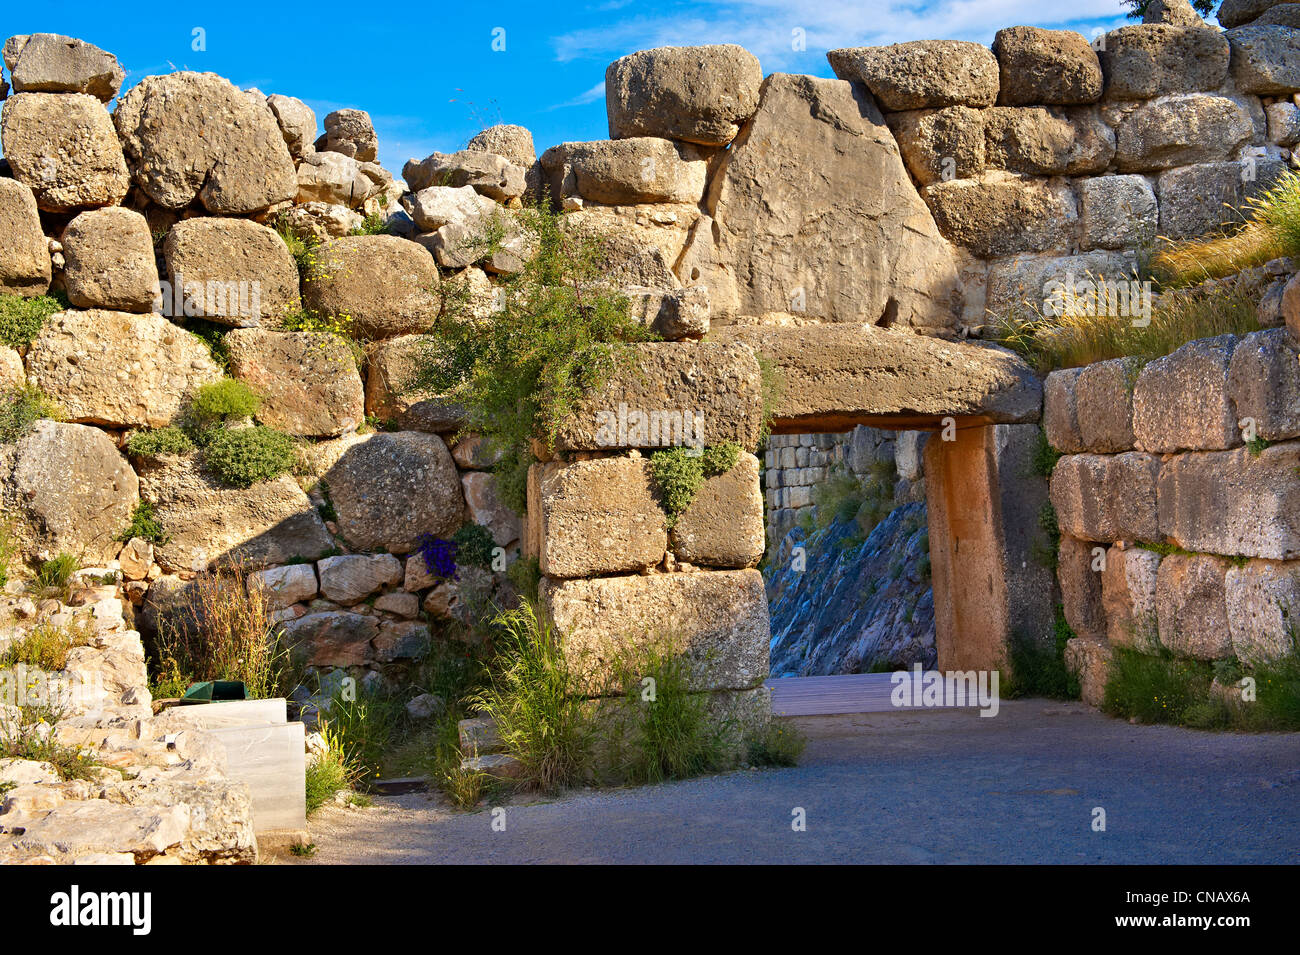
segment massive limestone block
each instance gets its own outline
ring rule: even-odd
[[[25,552],[30,556],[63,552],[81,555],[83,560],[110,560],[117,552],[116,538],[129,523],[138,499],[139,484],[136,475],[107,434],[95,428],[43,420],[15,444],[0,447],[0,472],[5,510],[20,518],[14,527]]]
[[[1069,368],[1050,372],[1043,382],[1043,426],[1046,438],[1051,447],[1063,453],[1071,454],[1085,450],[1078,413],[1077,392],[1077,382],[1083,368]]]
[[[813,422],[830,429],[838,419],[847,424],[866,416],[905,417],[931,427],[941,416],[970,417],[998,423],[1037,421],[1042,401],[1041,382],[1027,365],[1011,352],[1000,348],[954,343],[864,324],[730,326],[712,331],[715,341],[744,343],[773,364],[781,382],[772,425],[782,431],[797,432],[801,424]]]
[[[666,47],[633,53],[609,64],[605,78],[607,115],[611,139],[621,139],[640,136],[652,136],[721,147],[734,139],[743,123],[755,112],[763,75],[757,58],[735,44],[690,47]]]
[[[284,240],[273,230],[250,220],[223,218],[198,218],[181,221],[170,229],[163,247],[172,289],[184,295],[185,315],[200,315],[222,324],[244,327],[254,326],[267,319],[285,315],[299,305],[299,272]]]
[[[339,533],[355,548],[370,550],[383,549],[393,553],[408,553],[416,549],[419,538],[424,534],[447,538],[463,524],[465,508],[459,476],[449,450],[439,436],[417,432],[378,433],[350,447],[324,475],[338,518]]]
[[[922,185],[953,178],[966,178],[978,175],[985,168],[985,119],[988,111],[961,106],[952,106],[936,110],[915,110],[887,114],[885,120],[898,142],[900,152],[912,176]]]
[[[1115,154],[1115,134],[1101,119],[1096,107],[1056,108],[995,107],[987,111],[985,125],[987,165],[992,168],[1033,175],[1081,175],[1104,172]]]
[[[1289,2],[1291,3],[1277,3],[1253,21],[1253,25],[1275,24],[1293,28],[1300,28],[1300,3]]]
[[[1254,130],[1250,115],[1241,104],[1225,97],[1206,94],[1189,94],[1169,97],[1145,104],[1128,115],[1120,125],[1117,136],[1116,162],[1122,172],[1153,171],[1229,158],[1238,147],[1252,138]]]
[[[1266,158],[1252,161],[1250,165],[1235,161],[1203,163],[1167,170],[1159,175],[1157,187],[1160,199],[1159,233],[1161,237],[1172,239],[1194,238],[1220,231],[1223,226],[1239,224],[1245,217],[1243,213],[1250,196],[1271,185],[1287,169],[1284,162]]]
[[[275,116],[291,155],[297,159],[314,150],[313,143],[316,137],[317,121],[314,111],[299,99],[281,94],[273,94],[267,97],[267,104]]]
[[[350,345],[336,335],[302,332],[277,332],[258,329],[241,329],[230,332],[225,339],[230,355],[231,375],[245,382],[263,398],[257,417],[263,423],[295,435],[318,438],[334,437],[357,428],[365,420],[364,389]]]
[[[159,315],[92,310],[59,312],[49,319],[33,343],[27,356],[28,378],[59,403],[67,420],[119,428],[138,426],[158,427],[172,422],[197,387],[220,378],[222,373],[200,339]]]
[[[705,154],[696,147],[654,137],[634,137],[607,141],[564,143],[547,150],[541,158],[541,165],[549,180],[551,197],[558,198],[575,195],[590,201],[614,205],[665,202],[699,202],[704,193],[708,165]]]
[[[409,160],[404,167],[403,176],[412,192],[418,192],[433,185],[441,185],[456,188],[468,186],[487,198],[505,201],[521,196],[526,189],[526,170],[502,156],[477,150],[464,150],[453,154],[434,153],[422,161]]]
[[[1300,29],[1279,25],[1250,25],[1228,31],[1226,35],[1231,47],[1231,73],[1237,92],[1261,95],[1288,95],[1300,89]]]
[[[515,165],[528,170],[537,160],[536,150],[531,132],[525,127],[507,124],[498,124],[481,131],[469,140],[465,146],[466,151],[477,151],[495,154],[503,157]]]
[[[965,41],[935,40],[907,42],[886,46],[831,50],[827,55],[832,69],[842,79],[865,84],[884,110],[893,111],[961,105],[985,107],[995,104],[999,88],[999,63],[985,46]]]
[[[1239,659],[1252,663],[1274,661],[1292,652],[1294,645],[1294,620],[1300,604],[1300,562],[1281,562],[1253,560],[1242,566],[1228,567],[1225,584],[1225,601],[1232,651]]]
[[[836,321],[868,321],[940,329],[953,327],[964,299],[952,255],[907,176],[894,139],[869,101],[846,82],[776,73],[764,81],[758,113],[728,151],[722,167],[712,176],[707,206],[713,221],[707,234],[697,227],[692,241],[711,241],[712,271],[736,289],[738,315],[789,312]],[[706,271],[686,284],[707,284],[713,292],[715,276]]]
[[[734,342],[676,342],[635,344],[633,359],[624,367],[618,368],[602,386],[583,398],[558,433],[556,446],[563,450],[614,450],[622,448],[648,448],[685,444],[715,445],[732,440],[751,452],[757,445],[761,423],[761,370],[749,346]]]
[[[697,231],[712,221],[700,215],[698,205],[674,203],[634,207],[615,207],[592,204],[562,217],[561,227],[569,236],[598,238],[601,271],[608,283],[621,287],[629,285],[668,290],[680,289],[685,284],[708,284],[710,301],[717,302],[718,289],[712,279],[698,274],[688,281],[690,270],[683,267],[689,231],[693,225]],[[735,312],[734,282],[732,284],[730,314]],[[680,280],[674,270],[675,264],[684,277]]]
[[[1137,256],[1130,252],[1093,251],[1075,255],[1023,254],[994,262],[988,270],[985,306],[987,315],[1005,319],[1033,320],[1068,300],[1066,289],[1073,283],[1077,292],[1085,282],[1102,280],[1111,283],[1130,282],[1137,277]]]
[[[1240,339],[1232,353],[1228,378],[1228,397],[1235,410],[1238,426],[1253,428],[1254,435],[1269,441],[1280,441],[1300,436],[1300,358],[1294,341],[1287,329],[1279,328],[1252,333]]]
[[[658,502],[647,458],[613,457],[544,467],[536,484],[535,504],[530,502],[530,513],[535,507],[540,515],[539,536],[539,562],[542,573],[553,578],[571,578],[644,571],[661,563],[667,548],[666,516]]]
[[[1157,480],[1162,464],[1154,456],[1136,451],[1115,455],[1076,454],[1062,457],[1053,471],[1050,483],[1050,497],[1061,531],[1082,540],[1098,542],[1158,540],[1164,524],[1157,521]]]
[[[461,225],[472,233],[483,230],[487,218],[498,208],[497,204],[468,185],[457,187],[442,185],[433,185],[420,190],[411,198],[411,214],[416,227],[425,231],[436,231],[449,224]]]
[[[1098,54],[1106,80],[1106,100],[1144,100],[1166,95],[1219,89],[1227,76],[1230,54],[1229,44],[1224,35],[1210,29],[1159,24],[1141,24],[1122,27],[1106,35],[1103,49]]]
[[[158,275],[152,237],[145,216],[119,206],[82,212],[65,229],[61,237],[65,260],[64,287],[70,303],[79,308],[97,308],[130,312],[150,311],[158,292]]]
[[[697,565],[724,568],[742,568],[755,566],[761,558],[765,546],[763,497],[759,481],[758,459],[748,452],[742,453],[736,465],[725,473],[706,478],[688,507],[678,517],[669,535],[675,558]]]
[[[1065,30],[1049,30],[1028,26],[1016,26],[997,31],[991,47],[999,65],[1000,83],[998,102],[1002,106],[1067,105],[1093,103],[1101,97],[1103,85],[1102,71],[1095,51],[1081,33]]]
[[[1300,556],[1300,443],[1287,442],[1269,446],[1256,456],[1244,447],[1229,451],[1180,454],[1163,462],[1159,479],[1159,521],[1161,534],[1186,550],[1290,561]]]
[[[1077,228],[1077,214],[1073,193],[1063,184],[1001,172],[989,172],[978,178],[935,183],[922,189],[922,193],[942,234],[979,258],[993,258],[1024,252],[1040,252],[1068,247]]]
[[[226,80],[212,73],[179,72],[145,78],[122,97],[113,116],[134,180],[153,201],[167,209],[181,209],[198,199],[209,212],[218,215],[245,215],[294,199],[298,187],[293,162],[274,113],[266,104],[255,100]]]
[[[404,576],[404,567],[401,561],[389,554],[329,556],[319,562],[320,593],[326,599],[342,605],[356,604],[377,592],[400,583]]]
[[[1115,452],[1132,450],[1134,446],[1134,387],[1141,369],[1141,364],[1133,359],[1119,358],[1088,365],[1079,375],[1075,387],[1079,429],[1084,449],[1093,452]]]
[[[296,558],[315,559],[335,545],[309,498],[289,474],[245,488],[228,488],[204,468],[196,455],[172,457],[140,465],[141,497],[153,505],[155,517],[166,530],[169,540],[155,547],[155,559],[165,571],[202,571],[215,564],[241,563],[252,569],[287,563]]]
[[[377,339],[427,330],[436,319],[440,306],[438,293],[439,281],[437,268],[429,252],[416,243],[395,236],[375,235],[344,237],[325,244],[318,253],[320,266],[303,285],[303,300],[308,307],[325,314],[350,316],[360,334]]]
[[[53,275],[47,240],[42,231],[38,208],[32,189],[14,179],[0,178],[0,291],[29,297],[44,294],[48,289]]]
[[[620,660],[638,648],[662,646],[669,641],[689,663],[688,686],[691,691],[749,689],[759,685],[768,677],[770,632],[767,605],[761,574],[755,570],[741,570],[612,577],[566,581],[542,581],[543,608],[554,624],[556,636],[584,694],[591,696],[618,695],[624,688],[611,685],[611,677]]]
[[[1067,534],[1062,534],[1058,549],[1057,560],[1057,576],[1061,592],[1062,610],[1067,622],[1076,635],[1090,640],[1106,640],[1107,622],[1103,601],[1102,580],[1095,551],[1096,544],[1079,540]]]
[[[1151,452],[1165,453],[1183,450],[1216,450],[1230,448],[1241,441],[1238,422],[1228,388],[1228,372],[1237,340],[1233,335],[1191,341],[1170,354],[1147,364],[1137,379],[1133,395],[1134,436],[1139,449]]]
[[[378,192],[374,184],[364,173],[359,163],[351,157],[335,152],[313,152],[303,157],[296,174],[296,203],[320,202],[355,209],[362,206],[367,199]]]
[[[125,75],[115,56],[83,40],[56,34],[42,33],[12,37],[4,44],[4,59],[11,76],[14,92],[85,93],[107,103],[116,95]]]
[[[1075,182],[1079,197],[1080,243],[1084,249],[1111,249],[1138,248],[1152,244],[1156,240],[1159,215],[1156,196],[1146,179],[1138,175],[1107,175],[1081,179]]]
[[[1237,27],[1250,23],[1279,5],[1279,0],[1224,0],[1218,9],[1217,18],[1220,24],[1226,29]]]
[[[248,575],[248,585],[251,591],[255,590],[261,592],[269,610],[283,610],[297,602],[310,600],[318,594],[319,588],[316,572],[312,564],[292,564],[254,572]]]
[[[14,177],[31,188],[41,209],[53,212],[118,204],[125,196],[130,185],[126,162],[112,122],[101,101],[87,94],[21,93],[6,100],[0,119],[0,145]]]
[[[379,619],[373,616],[341,611],[327,611],[305,615],[286,623],[284,629],[285,640],[291,646],[294,657],[305,666],[330,667],[361,666],[374,660],[374,650],[371,643],[380,633]]]
[[[1207,554],[1175,554],[1164,557],[1158,568],[1156,588],[1156,608],[1160,643],[1175,654],[1205,660],[1213,660],[1231,655],[1232,644],[1225,598],[1225,580],[1229,562],[1223,558]]]
[[[317,150],[335,152],[353,158],[359,162],[371,162],[377,158],[377,137],[369,114],[363,110],[351,109],[341,109],[327,114],[323,122],[325,133],[316,143]]]
[[[367,368],[365,390],[367,414],[383,421],[391,421],[404,430],[448,433],[459,429],[463,418],[463,410],[460,406],[414,387],[413,376],[422,349],[429,347],[429,339],[414,334],[390,339],[372,345],[367,352]]]
[[[1183,27],[1196,27],[1205,28],[1205,23],[1188,0],[1152,0],[1147,5],[1142,17],[1144,23],[1166,24]]]
[[[1107,551],[1101,576],[1102,600],[1106,616],[1107,636],[1111,644],[1132,647],[1146,651],[1152,650],[1157,634],[1157,582],[1161,556],[1155,552],[1139,547],[1122,548],[1115,546]]]

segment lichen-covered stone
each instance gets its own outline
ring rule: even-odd
[[[352,349],[347,342],[331,334],[303,332],[280,332],[252,328],[234,330],[226,335],[231,375],[247,383],[262,399],[257,418],[263,423],[295,435],[319,438],[334,437],[356,429],[365,421],[364,389]]]
[[[861,82],[871,91],[883,109],[892,111],[960,105],[987,107],[996,103],[999,89],[999,65],[992,53],[984,46],[967,41],[934,40],[909,42],[883,46],[832,50],[827,55],[832,68],[840,79]]]
[[[189,219],[172,226],[163,245],[174,298],[183,300],[186,315],[195,315],[238,327],[256,326],[266,319],[284,316],[299,306],[299,274],[295,262],[284,241],[274,230],[250,220],[214,217]]]
[[[43,234],[37,205],[32,190],[16,180],[0,177],[0,291],[30,297],[45,293],[49,288],[52,276],[52,267],[46,238]]]
[[[31,188],[41,210],[60,212],[118,204],[126,195],[130,183],[123,151],[107,111],[97,98],[88,94],[20,93],[7,99],[0,117],[0,145],[14,177]]]
[[[1231,655],[1232,645],[1225,599],[1225,578],[1229,565],[1228,560],[1208,554],[1175,554],[1163,558],[1159,565],[1156,588],[1156,606],[1160,643],[1176,654],[1204,660],[1218,659]]]
[[[417,244],[395,236],[346,236],[325,244],[318,252],[319,267],[306,281],[302,290],[305,305],[326,315],[349,316],[360,334],[374,338],[386,338],[428,329],[436,319],[440,308],[438,271],[431,254]]]
[[[1183,450],[1214,450],[1230,448],[1241,441],[1237,419],[1228,387],[1229,367],[1238,341],[1233,335],[1189,342],[1168,355],[1147,363],[1138,376],[1133,393],[1133,434],[1138,448],[1150,452],[1165,453]]]
[[[1138,452],[1128,452],[1116,455],[1079,454],[1062,457],[1053,471],[1050,484],[1050,497],[1061,531],[1085,541],[1108,542],[1123,540],[1151,541],[1160,539],[1157,518],[1157,477],[1161,467],[1160,462],[1151,455]]]
[[[1102,94],[1103,76],[1096,52],[1081,34],[1067,30],[1047,30],[1029,26],[1017,26],[998,30],[991,48],[999,64],[1000,86],[997,103],[1006,106],[1070,105],[1095,102]]]
[[[64,229],[61,239],[65,259],[64,288],[71,304],[80,308],[95,308],[131,312],[144,312],[150,310],[159,291],[158,276],[152,238],[147,221],[140,213],[119,206],[82,212]]]

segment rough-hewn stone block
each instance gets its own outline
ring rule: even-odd
[[[757,564],[764,550],[763,501],[759,483],[758,459],[743,451],[736,465],[724,474],[706,478],[689,506],[679,516],[670,534],[673,552],[678,559],[699,565],[724,568],[744,568]]]
[[[1242,567],[1229,567],[1226,578],[1226,608],[1233,652],[1243,661],[1256,662],[1277,660],[1294,649],[1296,617],[1300,610],[1300,562],[1280,562],[1253,560]]]
[[[1057,575],[1061,590],[1063,611],[1067,622],[1077,636],[1092,640],[1105,640],[1107,633],[1107,618],[1103,607],[1102,576],[1096,566],[1098,562],[1092,550],[1099,545],[1063,534],[1059,545]]]
[[[1236,413],[1237,422],[1243,433],[1252,426],[1255,436],[1271,441],[1279,441],[1300,436],[1300,356],[1287,329],[1279,328],[1251,333],[1240,340],[1233,352],[1229,370],[1229,396]]]
[[[1158,536],[1157,509],[1157,475],[1161,467],[1159,461],[1151,455],[1138,452],[1128,452],[1116,455],[1077,454],[1061,458],[1052,474],[1050,496],[1062,531],[1083,540],[1105,542],[1124,540],[1155,540]]]
[[[1156,607],[1160,643],[1176,654],[1206,660],[1218,659],[1232,654],[1232,646],[1225,601],[1225,578],[1229,565],[1228,560],[1208,554],[1175,554],[1163,558],[1159,565],[1156,588]]]
[[[1050,446],[1063,453],[1076,453],[1085,450],[1078,418],[1077,393],[1077,380],[1083,368],[1073,368],[1054,371],[1048,374],[1043,384],[1044,398],[1043,425],[1046,437]]]
[[[1157,607],[1156,600],[1158,570],[1161,559],[1159,554],[1143,548],[1133,547],[1120,548],[1116,546],[1109,549],[1105,557],[1105,567],[1101,575],[1102,601],[1106,616],[1107,638],[1111,644],[1150,649],[1156,634]]]
[[[1092,364],[1083,369],[1075,385],[1079,429],[1084,447],[1090,452],[1117,452],[1131,450],[1134,445],[1133,412],[1134,388],[1141,366],[1137,361],[1127,358],[1118,358]]]
[[[1240,442],[1237,420],[1229,393],[1228,374],[1237,339],[1229,334],[1190,342],[1170,354],[1147,364],[1138,376],[1133,396],[1133,429],[1137,447],[1148,452],[1166,453],[1184,450],[1217,450],[1229,448]]]

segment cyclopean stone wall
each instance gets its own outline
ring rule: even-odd
[[[1193,342],[1140,368],[1123,358],[1050,374],[1046,380],[1045,427],[1050,444],[1064,452],[1051,477],[1051,498],[1061,530],[1058,573],[1066,618],[1076,635],[1069,643],[1068,658],[1081,675],[1086,701],[1101,700],[1111,648],[1118,645],[1154,652],[1158,644],[1182,658],[1272,660],[1287,652],[1293,638],[1287,615],[1300,599],[1300,468],[1300,353],[1289,329],[1278,327],[1239,337],[1228,335]]]

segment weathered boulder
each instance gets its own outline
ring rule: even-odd
[[[1217,13],[1217,18],[1220,24],[1226,29],[1241,26],[1255,20],[1272,8],[1278,5],[1279,0],[1223,0]]]
[[[14,179],[0,178],[0,291],[27,296],[43,295],[48,289],[53,275],[47,240],[42,231],[38,208],[32,189]]]
[[[487,528],[497,546],[503,547],[520,538],[522,530],[521,518],[505,504],[500,495],[495,475],[482,471],[464,473],[460,479],[470,521]]]
[[[1083,368],[1070,368],[1051,371],[1043,381],[1043,426],[1046,438],[1051,447],[1063,453],[1071,454],[1085,450],[1078,413],[1077,394],[1077,382]]]
[[[1300,106],[1293,102],[1280,101],[1268,105],[1265,110],[1268,127],[1268,137],[1270,142],[1281,146],[1292,147],[1300,142]],[[1300,3],[1296,7],[1300,11]]]
[[[556,199],[576,195],[590,201],[611,204],[629,204],[667,202],[699,202],[703,196],[707,178],[707,157],[696,147],[654,137],[633,137],[606,141],[564,143],[547,150],[540,159],[550,184],[550,195]]]
[[[1255,332],[1241,338],[1232,352],[1228,376],[1228,396],[1240,428],[1251,428],[1254,436],[1270,441],[1280,441],[1300,436],[1300,360],[1294,340],[1286,329],[1280,328]]]
[[[1120,126],[1117,137],[1116,161],[1121,172],[1151,171],[1229,158],[1235,150],[1254,136],[1254,127],[1249,114],[1241,104],[1225,97],[1206,94],[1173,95],[1142,105],[1128,116]]]
[[[1205,28],[1206,24],[1188,0],[1150,0],[1143,13],[1142,19],[1144,23],[1161,23],[1183,27],[1196,27]]]
[[[1103,172],[1115,155],[1115,134],[1101,119],[1096,107],[1054,108],[995,107],[987,111],[985,121],[987,167],[1034,175],[1079,175]]]
[[[317,121],[314,111],[299,99],[281,94],[273,94],[267,97],[267,104],[275,116],[291,156],[301,158],[314,149],[313,144],[316,137]]]
[[[318,562],[321,597],[345,606],[358,603],[376,592],[400,583],[405,575],[402,562],[390,554],[357,554],[328,557]]]
[[[294,435],[319,438],[334,437],[357,428],[365,419],[364,388],[351,346],[340,337],[327,333],[277,332],[260,329],[238,329],[224,338],[230,354],[230,373],[246,383],[263,398],[257,417],[261,422]]]
[[[732,440],[751,452],[756,447],[761,425],[761,371],[752,351],[744,344],[733,342],[676,342],[634,344],[634,358],[579,402],[557,435],[557,446],[564,450],[615,450],[621,448],[652,448],[688,443],[714,445]]]
[[[335,545],[313,505],[292,477],[286,475],[245,488],[226,487],[193,456],[168,458],[141,466],[141,497],[153,505],[156,519],[166,530],[169,539],[155,548],[155,559],[165,571],[201,571],[216,563],[242,563],[251,570],[301,559],[314,559]]]
[[[1216,450],[1229,448],[1242,441],[1228,385],[1228,371],[1238,339],[1228,334],[1214,338],[1192,341],[1168,355],[1146,364],[1138,377],[1133,393],[1133,432],[1138,448],[1149,452],[1166,453],[1184,450]]]
[[[988,48],[973,42],[944,40],[906,42],[885,46],[831,50],[826,56],[838,78],[865,84],[883,109],[893,111],[961,105],[976,107],[992,106],[997,100],[999,89],[999,64]]]
[[[1186,550],[1290,561],[1300,556],[1300,443],[1286,442],[1264,448],[1257,456],[1244,447],[1229,451],[1190,453],[1175,456],[1162,463],[1159,478],[1159,533]]]
[[[1077,213],[1073,195],[1068,187],[1048,181],[1000,172],[989,172],[979,178],[940,182],[924,187],[922,193],[942,234],[980,258],[993,258],[1031,251],[1038,252],[1067,247],[1077,227]]]
[[[284,624],[284,634],[295,658],[305,666],[330,667],[361,666],[374,660],[374,650],[370,642],[380,634],[380,622],[376,617],[343,611],[328,611],[308,614]]]
[[[694,286],[683,289],[670,290],[631,286],[622,289],[629,302],[629,315],[667,341],[704,337],[710,329],[710,312],[709,289],[704,286]]]
[[[1102,72],[1096,52],[1081,34],[1066,30],[1049,30],[1028,26],[1017,26],[998,30],[992,45],[992,51],[998,62],[1000,82],[997,102],[1004,106],[1070,105],[1096,102],[1101,97],[1103,86]]]
[[[317,576],[313,564],[303,563],[270,568],[248,574],[248,586],[262,592],[269,610],[280,610],[299,602],[313,599],[319,592]]]
[[[409,160],[403,168],[403,176],[412,192],[419,192],[433,185],[449,186],[456,188],[468,186],[487,198],[504,201],[522,196],[526,187],[526,170],[497,154],[475,150],[463,150],[452,154],[434,153],[422,161]]]
[[[431,255],[417,244],[395,236],[375,235],[343,237],[325,244],[319,251],[319,267],[304,283],[303,298],[307,306],[325,315],[349,315],[360,334],[378,339],[424,330],[432,325],[439,311],[438,272]]]
[[[1006,319],[1036,319],[1051,308],[1063,307],[1072,300],[1067,289],[1073,284],[1077,296],[1087,292],[1086,282],[1128,283],[1137,276],[1137,257],[1133,252],[1092,251],[1073,255],[1023,254],[996,261],[989,267],[985,300],[986,315]]]
[[[711,179],[707,205],[712,222],[698,222],[684,258],[702,263],[686,284],[707,284],[716,311],[728,284],[734,291],[737,315],[790,312],[837,321],[867,321],[935,329],[952,328],[962,307],[963,295],[952,254],[909,180],[893,138],[868,99],[846,82],[775,73],[764,81],[759,108]]]
[[[222,376],[203,341],[161,316],[100,310],[72,311],[57,312],[46,323],[31,346],[27,358],[29,380],[60,403],[66,420],[121,428],[137,426],[157,427],[171,423],[197,388]]]
[[[298,187],[293,162],[275,115],[265,102],[257,102],[225,79],[210,73],[181,72],[145,78],[121,98],[113,117],[135,182],[157,204],[168,209],[181,209],[198,199],[209,212],[219,215],[245,215],[294,199]]]
[[[1107,550],[1104,568],[1101,574],[1102,599],[1106,615],[1107,637],[1113,645],[1132,647],[1149,652],[1157,636],[1157,581],[1161,558],[1159,554],[1141,547],[1116,547]]]
[[[1061,531],[1084,541],[1109,542],[1121,540],[1154,541],[1159,539],[1163,522],[1157,523],[1157,479],[1161,471],[1161,462],[1151,455],[1135,451],[1114,455],[1079,454],[1062,457],[1053,471],[1050,482],[1050,497]]]
[[[15,178],[31,188],[40,209],[55,212],[117,204],[125,197],[130,184],[122,148],[107,111],[98,99],[88,94],[21,93],[6,99],[0,119],[0,146]]]
[[[427,655],[431,646],[431,637],[428,625],[412,621],[384,621],[380,626],[380,632],[374,639],[375,659],[381,663],[399,660],[420,659]]]
[[[320,202],[308,202],[300,205],[295,205],[281,214],[280,222],[295,235],[314,239],[319,243],[351,234],[362,226],[364,219],[360,213],[343,205]]]
[[[954,178],[966,178],[978,175],[985,167],[985,119],[988,111],[961,106],[953,106],[935,110],[914,110],[892,113],[885,116],[885,121],[897,140],[901,155],[910,173],[922,185]]]
[[[117,553],[116,538],[129,523],[140,495],[137,477],[107,434],[95,428],[43,420],[15,444],[0,446],[0,483],[6,511],[21,518],[14,527],[25,551],[32,556],[65,552],[79,555],[84,560],[109,560]]]
[[[25,385],[26,376],[22,357],[17,350],[6,346],[0,346],[0,388]]]
[[[366,413],[383,421],[390,421],[405,430],[449,433],[457,430],[462,423],[463,410],[460,406],[413,387],[413,377],[421,351],[428,346],[428,341],[420,335],[398,336],[373,345],[367,350],[366,399]]]
[[[1231,75],[1238,92],[1261,95],[1291,94],[1300,89],[1300,29],[1274,24],[1254,24],[1230,30],[1225,34],[1231,46]]]
[[[564,581],[542,581],[543,610],[554,623],[556,637],[586,696],[617,695],[626,689],[610,682],[621,661],[634,663],[637,650],[670,645],[688,661],[688,688],[693,691],[753,688],[768,677],[770,630],[762,577],[756,570],[657,574]]]
[[[507,124],[498,124],[483,130],[470,139],[466,145],[465,150],[492,153],[503,157],[515,165],[525,169],[530,168],[537,160],[536,150],[531,132],[525,127]]]
[[[1300,3],[1284,2],[1272,6],[1265,12],[1253,20],[1253,25],[1275,24],[1295,28],[1300,28]]]
[[[14,92],[79,93],[89,94],[107,103],[116,95],[125,75],[116,58],[112,54],[79,39],[56,34],[41,33],[10,38],[4,45],[4,61],[10,71]]]
[[[1207,554],[1175,554],[1164,557],[1158,568],[1156,587],[1156,606],[1159,638],[1162,645],[1178,655],[1212,661],[1232,654],[1232,644],[1225,599],[1225,577],[1230,564],[1225,559]]]
[[[1144,100],[1166,95],[1219,89],[1227,77],[1230,55],[1229,42],[1222,33],[1202,27],[1181,27],[1164,24],[1141,24],[1122,27],[1107,34],[1098,55],[1106,80],[1105,99],[1110,100]]]
[[[299,274],[295,262],[284,241],[274,230],[250,220],[214,217],[189,219],[172,226],[164,243],[164,254],[175,299],[183,295],[185,314],[201,316],[217,322],[238,327],[255,326],[268,319],[285,315],[299,306]]]
[[[1100,707],[1104,701],[1106,685],[1109,679],[1109,668],[1113,654],[1108,642],[1080,637],[1073,637],[1067,641],[1064,653],[1064,662],[1067,670],[1078,679],[1080,686],[1080,699],[1088,705]]]
[[[633,285],[661,289],[679,289],[684,284],[673,271],[687,244],[685,225],[675,211],[667,213],[665,225],[647,221],[635,213],[637,208],[590,205],[561,217],[561,227],[568,236],[599,239],[598,251],[600,271],[610,285],[621,286]],[[698,271],[687,284],[708,284],[712,302],[718,290],[712,280],[706,281]],[[707,219],[692,205],[697,231]],[[686,210],[685,205],[651,205],[650,209]],[[685,277],[691,277],[691,268],[680,266]],[[735,301],[734,285],[730,301]],[[706,255],[707,263],[714,261]]]
[[[534,501],[530,501],[529,513],[535,509],[539,516],[539,560],[541,572],[551,578],[575,578],[644,571],[661,563],[667,548],[666,516],[658,504],[648,459],[641,457],[612,457],[561,465],[541,465]]]
[[[1140,175],[1105,175],[1081,179],[1075,183],[1079,198],[1080,244],[1085,249],[1115,249],[1143,247],[1154,242],[1157,234],[1159,214],[1156,196],[1147,180]]]
[[[325,133],[315,144],[317,150],[334,152],[353,158],[359,162],[370,162],[377,158],[377,137],[368,112],[355,109],[341,109],[327,114],[323,122]]]
[[[731,44],[689,47],[666,47],[632,53],[611,63],[605,74],[606,102],[610,135],[612,139],[651,136],[722,147],[731,141],[755,111],[763,76],[758,60],[745,49]]]
[[[730,326],[712,331],[715,349],[725,343],[744,343],[773,365],[782,383],[773,412],[773,427],[793,433],[803,421],[828,426],[839,418],[847,422],[867,416],[910,418],[928,426],[944,415],[967,416],[1001,423],[1037,421],[1043,396],[1038,378],[1022,360],[1007,350],[970,344],[958,344],[867,325],[821,324],[796,326],[766,325]],[[705,444],[724,440],[710,430],[712,421],[706,413]]]
[[[79,308],[97,308],[128,312],[145,312],[150,310],[159,291],[157,269],[152,238],[147,221],[140,213],[120,207],[110,207],[80,213],[64,230],[60,240],[65,258],[64,287],[70,303]]]
[[[457,469],[443,440],[435,435],[418,432],[377,433],[349,448],[325,476],[338,517],[339,533],[354,547],[371,550],[382,548],[392,553],[408,553],[416,549],[418,540],[424,533],[447,538],[463,523],[465,506]]]
[[[1233,654],[1243,661],[1255,664],[1278,660],[1294,650],[1294,610],[1300,603],[1300,563],[1253,560],[1243,565],[1228,567],[1225,581],[1225,599],[1227,620]]]
[[[318,202],[355,209],[361,207],[377,190],[374,183],[364,173],[359,163],[351,157],[333,151],[321,151],[305,155],[296,170],[296,203]]]
[[[469,185],[457,187],[445,185],[433,185],[420,190],[411,198],[411,214],[417,228],[431,232],[450,224],[461,226],[472,232],[481,230],[489,217],[499,208],[494,201],[482,195]],[[481,256],[483,250],[477,250]]]
[[[1084,448],[1091,452],[1116,452],[1134,450],[1134,388],[1142,368],[1141,363],[1131,358],[1118,358],[1095,363],[1084,368],[1077,378],[1075,389],[1079,431]]]
[[[1157,185],[1160,202],[1159,235],[1171,239],[1193,238],[1221,231],[1222,226],[1242,222],[1249,197],[1276,180],[1287,169],[1283,162],[1267,159],[1253,161],[1251,166],[1236,161],[1201,163],[1168,170],[1160,174]]]
[[[725,568],[742,568],[756,566],[765,548],[764,505],[760,484],[758,459],[751,454],[742,452],[736,465],[723,474],[707,477],[688,506],[678,517],[670,532],[670,542],[675,558],[697,565]]]

